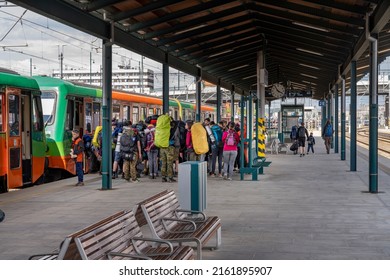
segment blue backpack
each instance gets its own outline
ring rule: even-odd
[[[332,136],[333,132],[333,129],[331,124],[328,124],[325,129],[325,136],[329,137]]]
[[[297,128],[298,127],[294,126],[293,125],[291,133],[291,137],[292,139],[296,139],[297,137]]]

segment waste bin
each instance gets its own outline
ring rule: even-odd
[[[179,164],[179,174],[178,178],[179,190],[179,201],[182,209],[198,211],[202,211],[206,209],[207,185],[207,162],[188,161],[183,163]]]

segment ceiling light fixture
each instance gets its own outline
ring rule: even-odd
[[[237,66],[239,67],[232,68],[228,70],[229,72],[232,71],[236,70],[249,66],[249,64],[244,64],[246,65]]]
[[[174,33],[173,34],[173,35],[177,35],[187,32],[191,31],[207,26],[206,24],[203,24],[190,28],[178,31]]]
[[[302,81],[302,82],[308,84],[313,85],[317,85],[317,84],[309,81],[303,80]]]
[[[300,73],[300,75],[314,79],[318,79],[318,77],[310,75],[304,73]]]
[[[253,75],[242,78],[242,80],[251,79],[249,78],[257,77],[257,74]]]
[[[298,64],[298,65],[309,68],[317,70],[320,70],[320,68],[313,66],[301,63]]]
[[[330,32],[329,30],[325,28],[319,27],[313,25],[297,22],[293,21],[295,22],[292,22],[292,24],[304,27],[313,29],[325,32]]]
[[[233,52],[235,50],[231,49],[228,49],[230,50],[226,50],[215,54],[210,55],[209,58],[210,58],[221,55],[227,53]]]
[[[361,70],[369,67],[369,65],[365,65],[363,66],[359,67],[355,70]]]
[[[304,52],[320,56],[325,56],[321,53],[320,53],[313,51],[305,49],[300,48],[296,48],[296,50],[303,52]]]

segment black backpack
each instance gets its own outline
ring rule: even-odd
[[[306,134],[305,132],[305,128],[304,127],[300,127],[299,129],[298,127],[298,137],[301,138],[305,138]]]
[[[187,130],[185,128],[185,122],[181,121],[179,121],[178,126],[179,131],[180,147],[182,149],[184,149],[186,145],[186,138]]]
[[[126,133],[123,133],[120,138],[120,151],[124,153],[133,153],[134,151],[134,144],[133,137]]]

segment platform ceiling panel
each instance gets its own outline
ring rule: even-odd
[[[291,86],[295,89],[312,89],[315,98],[322,98],[339,78],[339,74],[348,75],[351,60],[358,60],[358,76],[363,76],[369,69],[367,65],[368,43],[366,39],[366,18],[369,17],[368,32],[379,33],[379,61],[383,60],[390,52],[390,28],[388,23],[390,18],[390,1],[384,0],[243,0],[155,0],[44,0],[40,1],[26,0],[16,0],[11,2],[77,28],[106,40],[110,39],[114,28],[114,43],[160,62],[167,62],[173,67],[195,76],[200,75],[211,83],[219,83],[228,90],[233,88],[239,93],[246,93],[252,89],[256,89],[256,61],[258,52],[262,50],[266,53],[266,68],[269,74],[269,84],[280,83]]]

